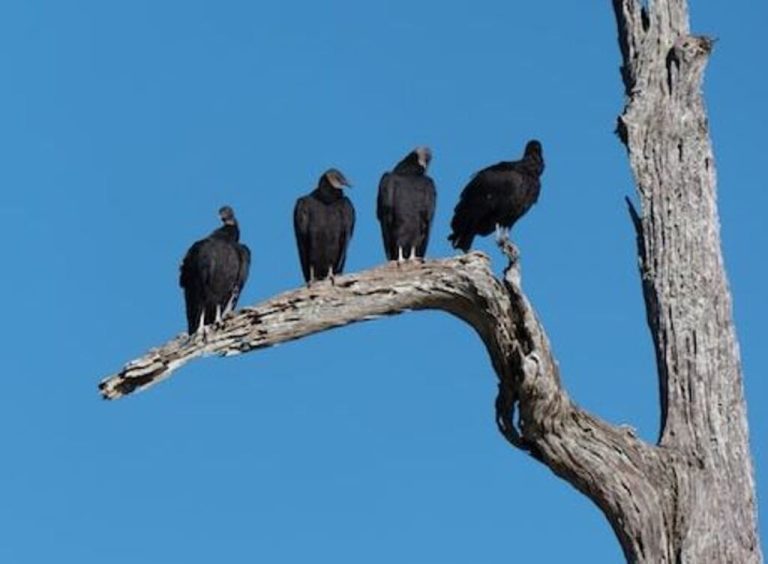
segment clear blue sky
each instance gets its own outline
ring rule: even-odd
[[[3,242],[2,392],[0,396],[0,560],[4,563],[365,563],[620,562],[620,549],[604,517],[588,500],[499,437],[493,421],[495,378],[484,350],[472,330],[442,313],[411,314],[335,331],[239,358],[200,360],[146,393],[111,404],[98,399],[97,380],[185,327],[176,269],[187,246],[217,226],[216,208],[227,202],[235,207],[255,259],[243,303],[253,303],[300,284],[291,223],[292,205],[328,166],[339,166],[352,181],[359,223],[349,252],[348,271],[362,270],[384,260],[373,206],[379,176],[416,144],[430,144],[439,197],[430,256],[451,256],[445,237],[452,207],[470,174],[484,165],[519,155],[528,137],[542,139],[547,163],[540,202],[513,234],[523,253],[524,285],[546,325],[570,392],[578,402],[610,421],[633,425],[650,441],[657,437],[657,385],[637,274],[632,230],[622,198],[634,192],[624,151],[612,131],[623,101],[614,20],[609,2],[281,2],[211,1],[53,2],[5,0],[0,8],[0,232]],[[768,414],[758,406],[767,398],[765,225],[766,82],[764,60],[768,7],[763,0],[737,0],[729,3],[693,2],[693,28],[719,38],[705,82],[718,168],[723,239],[740,335],[765,537]],[[502,267],[491,240],[478,244]]]

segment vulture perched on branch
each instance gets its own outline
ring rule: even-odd
[[[398,163],[392,171],[384,174],[380,180],[377,203],[377,216],[380,222],[385,253],[388,259],[400,262],[406,258],[411,260],[425,257],[431,225],[435,210],[436,198],[436,190],[433,180],[425,174],[433,156],[428,147],[417,147]]]
[[[320,177],[317,188],[309,194],[298,199],[294,209],[294,227],[302,270],[305,281],[311,285],[314,281],[330,278],[332,282],[335,274],[342,274],[346,258],[347,248],[354,230],[355,214],[352,202],[343,194],[343,188],[351,185],[338,169],[329,169]]]
[[[193,244],[187,252],[182,262],[179,282],[184,291],[188,329],[188,334],[192,335],[209,325],[220,321],[223,315],[234,309],[248,276],[251,254],[247,246],[239,243],[239,227],[233,209],[227,205],[218,210],[223,225],[214,231],[207,237]]]
[[[448,237],[454,247],[468,252],[476,235],[486,236],[495,230],[499,242],[508,241],[508,232],[518,219],[524,215],[537,200],[540,192],[540,176],[544,169],[541,142],[532,140],[527,143],[523,159],[516,161],[504,161],[481,170],[475,174],[462,192],[451,222],[452,234]]]

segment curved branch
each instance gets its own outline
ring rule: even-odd
[[[512,368],[512,380],[501,378],[499,396],[497,400],[497,419],[501,431],[511,443],[529,450],[532,455],[595,502],[607,517],[629,562],[657,562],[658,555],[667,553],[668,542],[666,525],[673,514],[673,492],[674,476],[670,471],[672,454],[652,446],[638,438],[632,427],[611,425],[577,406],[570,399],[560,385],[559,370],[544,330],[518,283],[519,272],[511,267],[506,273],[505,280],[511,300],[511,312],[515,328],[514,338],[518,345],[508,360]],[[507,399],[512,399],[518,403],[520,433],[514,433],[513,410]]]
[[[509,301],[503,288],[491,273],[487,256],[476,253],[446,260],[429,261],[422,264],[397,267],[392,263],[357,274],[336,277],[334,285],[326,282],[284,293],[253,307],[247,307],[227,319],[204,339],[189,339],[185,333],[164,345],[129,363],[119,372],[103,380],[99,386],[104,399],[116,399],[160,382],[186,363],[198,357],[211,355],[230,356],[296,339],[333,328],[413,309],[442,309],[468,321],[487,343],[498,343],[491,336],[495,320],[503,315]],[[492,357],[503,357],[503,351],[491,350]]]
[[[115,399],[150,386],[170,376],[178,367],[195,358],[206,355],[236,355],[341,326],[410,310],[435,309],[445,311],[467,322],[482,338],[500,382],[496,408],[499,430],[513,445],[526,451],[594,500],[606,513],[628,555],[642,555],[649,537],[663,543],[667,500],[657,492],[669,491],[664,453],[638,439],[630,428],[612,426],[576,406],[562,388],[559,372],[546,333],[520,287],[519,261],[514,260],[501,281],[493,275],[487,256],[479,252],[453,258],[397,267],[392,263],[360,273],[336,278],[335,284],[318,284],[279,295],[255,307],[248,307],[228,319],[204,341],[179,337],[125,366],[120,372],[100,382],[102,397]],[[511,258],[514,249],[505,249]]]

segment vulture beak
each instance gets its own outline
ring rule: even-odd
[[[418,147],[415,151],[417,155],[419,165],[426,170],[430,163],[432,155],[431,154],[431,150],[427,147]]]
[[[352,187],[351,183],[347,179],[339,170],[333,170],[327,174],[327,178],[330,183],[333,187],[337,189],[341,189],[344,187]]]

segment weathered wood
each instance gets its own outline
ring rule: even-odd
[[[496,406],[499,429],[515,446],[525,450],[587,494],[606,512],[623,545],[640,554],[649,548],[638,545],[639,533],[647,522],[654,522],[659,543],[664,539],[667,508],[661,492],[669,490],[673,482],[665,470],[669,465],[668,454],[637,438],[631,428],[611,425],[577,407],[562,388],[558,368],[545,332],[520,287],[519,262],[511,245],[505,250],[515,258],[502,282],[493,276],[487,256],[478,253],[398,267],[391,263],[365,272],[336,278],[335,285],[325,283],[288,292],[254,307],[246,308],[229,318],[204,341],[181,336],[135,360],[99,384],[103,397],[113,400],[163,380],[188,361],[204,355],[235,355],[344,325],[411,310],[432,309],[446,311],[469,323],[483,339],[500,382]]]
[[[646,6],[638,0],[613,0],[623,58],[622,73],[628,98],[626,108],[620,117],[618,131],[627,148],[638,191],[641,211],[635,216],[642,283],[648,322],[655,347],[660,386],[661,419],[659,444],[667,451],[675,453],[673,510],[667,528],[665,553],[647,561],[656,562],[761,562],[761,555],[757,538],[753,476],[749,448],[739,352],[732,319],[730,294],[723,266],[716,201],[715,167],[701,87],[704,69],[713,46],[711,38],[690,35],[686,0],[654,0]],[[655,533],[650,522],[643,536],[650,540]]]
[[[194,358],[209,355],[230,356],[288,341],[335,327],[414,309],[441,309],[472,319],[483,314],[472,305],[488,300],[493,303],[504,296],[504,291],[490,271],[485,255],[472,254],[454,259],[396,266],[392,263],[355,275],[337,276],[334,284],[323,282],[279,295],[255,307],[246,307],[236,314],[225,319],[221,327],[209,333],[205,341],[201,338],[190,339],[184,334],[128,364],[118,373],[103,380],[99,386],[105,399],[115,399],[150,386],[170,376],[175,370]],[[488,332],[487,323],[478,325],[479,330]]]

